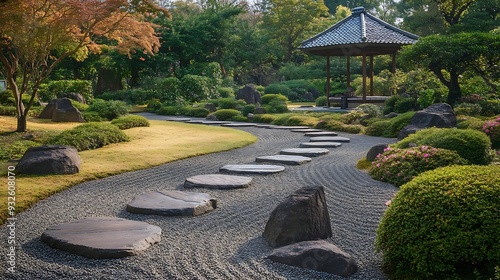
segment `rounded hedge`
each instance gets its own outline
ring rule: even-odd
[[[79,151],[94,149],[102,147],[109,144],[122,142],[126,142],[130,140],[128,136],[116,126],[108,123],[86,123],[69,130],[64,131],[58,135],[50,139],[47,144],[60,145],[65,145],[74,146]]]
[[[97,112],[101,117],[106,119],[111,120],[120,116],[128,114],[129,106],[125,102],[121,101],[113,100],[107,101],[100,99],[94,99],[85,112]]]
[[[277,100],[284,103],[288,102],[288,98],[285,96],[281,94],[266,94],[261,97],[261,104],[265,105],[266,104],[270,104],[272,101]]]
[[[454,151],[443,149],[439,149],[427,146],[406,149],[388,148],[373,161],[369,173],[371,177],[377,180],[390,183],[396,186],[400,186],[410,181],[421,173],[441,167],[452,165],[463,165],[468,163]]]
[[[377,230],[376,250],[383,253],[383,265],[389,275],[394,279],[489,279],[494,273],[494,269],[500,262],[500,214],[498,208],[500,204],[500,166],[493,165],[489,166],[457,166],[440,168],[422,174],[403,186],[393,199]]]
[[[216,116],[218,120],[223,121],[229,120],[237,116],[242,116],[241,112],[237,110],[233,109],[220,109],[213,113]]]
[[[131,128],[136,127],[149,127],[150,125],[149,121],[144,117],[136,115],[126,115],[128,116],[123,116],[113,120],[111,123],[112,124],[116,126],[120,129],[122,130]]]
[[[482,130],[482,131],[488,135],[491,141],[493,149],[494,148],[500,148],[500,117],[495,118],[495,119],[488,121],[483,125]]]
[[[491,142],[487,135],[479,131],[468,129],[440,128],[427,128],[410,135],[402,140],[392,145],[394,148],[405,148],[409,147],[410,143],[414,143],[419,146],[426,145],[437,148],[441,148],[455,151],[463,158],[467,160],[472,164],[476,164],[485,165],[490,163],[492,159],[490,151],[491,151]]]

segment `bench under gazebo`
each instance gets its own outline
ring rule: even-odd
[[[396,53],[400,50],[402,46],[413,44],[418,40],[418,36],[395,27],[366,12],[364,7],[358,7],[352,10],[352,14],[324,31],[302,42],[302,44],[299,49],[310,54],[322,56],[326,56],[327,60],[326,70],[327,74],[326,96],[329,108],[332,101],[341,101],[342,98],[330,97],[330,56],[343,56],[347,58],[347,87],[350,88],[350,58],[354,56],[362,56],[362,61],[363,93],[363,97],[347,97],[342,99],[345,104],[341,103],[341,107],[351,107],[364,103],[383,103],[386,98],[381,96],[373,96],[373,57],[376,55],[392,55],[392,73],[394,73],[396,68]],[[367,97],[367,76],[370,76],[370,96]],[[367,73],[367,58],[369,58],[370,68],[370,74]]]

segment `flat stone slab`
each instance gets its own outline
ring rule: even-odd
[[[320,129],[304,128],[302,129],[293,129],[290,131],[294,132],[305,133],[318,132],[322,132],[324,131]]]
[[[214,189],[224,189],[245,188],[249,186],[252,181],[251,177],[240,176],[217,174],[207,174],[205,175],[197,175],[186,179],[184,185],[185,188],[191,188],[198,187]]]
[[[350,142],[350,138],[343,137],[337,136],[321,136],[317,137],[312,137],[310,138],[310,142]]]
[[[228,124],[231,122],[223,121],[202,121],[201,124],[212,125],[217,125]]]
[[[291,165],[298,165],[310,162],[312,159],[308,157],[301,156],[295,155],[274,155],[270,156],[260,156],[256,158],[256,162],[272,162]]]
[[[300,146],[302,148],[336,148],[342,145],[342,143],[336,142],[309,142],[305,143],[301,143]]]
[[[323,136],[337,136],[339,135],[335,132],[331,131],[322,131],[318,132],[307,132],[303,135],[312,137]]]
[[[277,173],[281,172],[285,170],[285,167],[277,165],[269,165],[247,164],[236,164],[234,165],[226,165],[220,168],[220,172],[234,173],[247,174],[259,174],[264,175]]]
[[[191,118],[175,117],[168,117],[164,120],[169,121],[185,122],[191,121],[192,120]]]
[[[61,224],[51,226],[45,230],[41,237],[42,241],[51,247],[88,258],[97,259],[104,259],[119,258],[136,255],[149,248],[151,245],[159,242],[161,238],[161,228],[147,223],[112,217],[92,217]]]
[[[127,211],[131,213],[170,216],[197,216],[213,210],[217,207],[216,203],[216,199],[212,199],[209,194],[177,191],[163,190],[165,191],[160,191],[152,192],[137,196],[127,205]]]
[[[233,123],[221,124],[221,126],[230,127],[254,127],[255,125],[255,123],[247,123],[241,122],[243,123]]]
[[[307,129],[310,127],[304,126],[276,126],[273,128],[278,129],[286,129],[290,130],[301,129]]]
[[[270,129],[275,127],[275,125],[265,124],[256,124],[255,127],[261,128],[265,128]]]
[[[322,148],[291,148],[289,149],[285,149],[281,151],[280,150],[280,154],[285,155],[296,155],[308,157],[315,157],[327,154],[330,152],[328,149]]]
[[[186,121],[186,123],[195,124],[202,124],[206,121],[202,120],[188,120],[190,121]]]

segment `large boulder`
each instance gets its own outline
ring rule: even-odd
[[[369,149],[371,150],[369,150],[367,153],[366,158],[367,161],[374,161],[378,155],[383,153],[388,146],[388,144],[378,144]]]
[[[87,104],[87,103],[84,97],[80,93],[72,92],[65,92],[67,93],[63,93],[60,97],[65,97],[76,101],[83,104]]]
[[[324,239],[332,236],[332,230],[323,187],[306,187],[298,190],[275,208],[266,224],[263,236],[271,246],[276,247],[287,245],[302,241]]]
[[[44,109],[39,116],[39,118],[44,119],[50,119],[55,122],[85,122],[85,121],[80,111],[72,105],[70,99],[66,98],[57,98],[59,99],[52,100]]]
[[[59,175],[64,174],[71,174],[78,173],[81,165],[81,159],[76,148],[69,146],[41,146],[37,147],[33,147],[28,149],[20,160],[16,168],[19,173],[26,174],[36,174],[38,175],[55,174]]]
[[[320,240],[316,241],[305,241],[285,246],[274,250],[268,257],[272,261],[281,263],[302,268],[326,272],[344,277],[348,277],[357,272],[358,268],[353,258],[348,254],[339,249],[338,247],[324,240]]]
[[[409,125],[402,129],[398,135],[398,139],[401,140],[409,135],[418,131],[425,128],[435,127],[442,128],[447,128],[456,127],[457,122],[455,114],[452,107],[448,104],[444,103],[439,103],[431,105],[423,110],[417,112],[413,117]]]
[[[260,103],[261,99],[261,97],[260,92],[256,90],[255,86],[253,84],[249,84],[244,87],[238,91],[236,98],[237,100],[242,99],[248,104],[255,104]]]

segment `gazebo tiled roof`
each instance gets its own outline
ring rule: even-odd
[[[389,24],[366,12],[363,7],[359,7],[352,10],[352,14],[324,31],[307,40],[303,41],[299,49],[312,54],[327,56],[327,55],[338,56],[353,56],[365,54],[370,55],[391,54],[396,52],[404,45],[414,44],[419,39],[417,35],[407,32]]]

